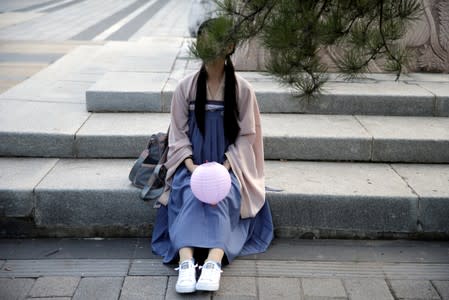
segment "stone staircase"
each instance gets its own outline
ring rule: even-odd
[[[267,185],[284,191],[266,193],[273,213],[277,237],[330,238],[448,238],[449,229],[449,76],[444,74],[406,74],[397,82],[389,74],[367,74],[365,79],[346,82],[333,73],[322,95],[310,101],[298,99],[290,90],[263,73],[241,73],[254,86],[262,114],[265,150]],[[127,177],[134,160],[145,147],[150,134],[167,130],[171,96],[178,80],[188,73],[198,69],[198,62],[188,56],[188,40],[180,38],[143,38],[133,42],[109,42],[104,45],[80,46],[38,74],[0,95],[0,204],[1,236],[103,236],[150,236],[156,212],[151,203],[139,199],[139,190],[130,184]]]

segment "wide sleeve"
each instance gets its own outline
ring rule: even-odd
[[[189,105],[189,91],[191,83],[191,80],[184,80],[179,83],[174,92],[172,97],[170,117],[170,128],[168,138],[168,149],[167,160],[164,165],[167,169],[166,184],[164,192],[158,201],[162,204],[167,205],[173,175],[178,167],[188,156],[192,155],[192,146],[188,135],[189,127],[188,123]]]
[[[251,86],[241,78],[239,81],[238,94],[239,118],[240,132],[234,144],[230,145],[226,153],[226,156],[230,163],[233,171],[240,183],[242,200],[241,205],[241,218],[254,217],[265,203],[264,159],[263,142],[260,114],[255,94]]]

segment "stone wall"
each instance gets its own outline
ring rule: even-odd
[[[410,68],[406,71],[413,72],[434,72],[449,73],[449,0],[420,0],[424,9],[419,20],[412,23],[407,33],[402,42],[406,44],[412,51],[412,56]],[[249,71],[264,70],[265,62],[268,56],[267,51],[261,47],[260,42],[256,38],[240,46],[234,55],[235,64],[237,69],[243,71]],[[339,57],[339,50],[334,47],[328,47],[322,50],[322,59],[329,67],[329,71],[336,71],[335,66],[335,62]],[[382,72],[382,62],[374,62],[369,65],[370,72]]]

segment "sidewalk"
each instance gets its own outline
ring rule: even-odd
[[[149,239],[139,238],[115,239],[66,239],[0,239],[0,299],[7,299],[162,299],[376,299],[449,299],[449,242],[393,240],[389,241],[347,240],[298,240],[276,239],[266,253],[257,256],[241,257],[232,264],[224,268],[220,291],[215,293],[195,293],[188,296],[175,294],[174,287],[176,280],[175,266],[164,266],[160,258],[152,255]]]

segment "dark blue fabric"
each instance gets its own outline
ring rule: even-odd
[[[241,199],[239,182],[231,169],[230,173],[232,182],[231,189],[226,198],[214,206],[199,201],[193,194],[190,187],[191,174],[183,163],[177,170],[173,178],[168,206],[161,206],[158,210],[156,222],[152,237],[152,248],[154,253],[163,256],[163,263],[174,262],[178,257],[178,250],[183,247],[204,248],[220,248],[224,250],[227,262],[231,262],[237,256],[259,253],[265,251],[273,238],[273,228],[271,212],[267,201],[255,218],[240,219],[240,207]],[[206,110],[205,123],[205,137],[202,136],[196,124],[194,111],[190,109],[189,118],[189,136],[192,143],[193,157],[195,164],[215,161],[223,164],[225,158],[225,154],[228,144],[224,135],[223,120],[223,106],[211,101],[207,104],[214,104],[213,110]]]

